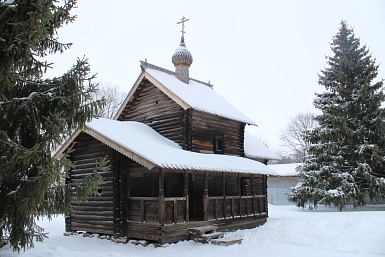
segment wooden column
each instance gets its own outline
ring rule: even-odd
[[[204,187],[203,204],[203,216],[205,221],[208,221],[208,207],[209,203],[208,192],[208,173],[209,172],[205,171],[204,176]]]
[[[251,192],[253,197],[252,200],[252,215],[255,215],[256,212],[255,207],[256,207],[255,204],[255,195],[254,180],[254,176],[255,175],[251,174]]]
[[[267,217],[268,215],[268,208],[267,193],[267,175],[263,175],[264,191],[265,197],[263,198],[264,206],[266,214]]]
[[[159,208],[159,224],[163,226],[165,223],[165,204],[164,185],[164,169],[160,168],[159,169]]]
[[[239,216],[242,216],[242,196],[241,181],[241,175],[242,174],[238,173],[237,183],[239,199]]]
[[[189,201],[188,184],[188,170],[184,171],[184,181],[183,190],[183,194],[186,199],[185,208],[185,222],[188,223],[189,221]]]
[[[222,172],[222,187],[223,203],[223,218],[226,219],[226,212],[227,208],[226,197],[226,179],[225,172]]]

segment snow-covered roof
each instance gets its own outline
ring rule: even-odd
[[[299,176],[298,172],[296,170],[297,167],[303,164],[301,163],[291,163],[287,164],[276,164],[268,165],[269,167],[275,171],[278,175],[279,176]]]
[[[162,68],[158,69],[141,66],[144,70],[131,90],[126,99],[123,103],[122,106],[115,117],[117,119],[136,89],[136,87],[143,78],[144,76],[146,78],[168,96],[183,108],[186,109],[192,108],[192,109],[242,122],[252,125],[256,125],[254,121],[231,104],[218,94],[210,87],[202,83],[200,83],[196,80],[190,79],[189,84],[184,83],[178,79],[170,72]],[[151,65],[153,67],[157,66]]]
[[[245,156],[249,158],[260,159],[269,159],[269,160],[278,158],[277,157],[277,155],[267,147],[263,144],[257,138],[251,134],[249,132],[245,131],[244,138],[244,150]]]
[[[101,118],[97,118],[86,124],[85,132],[117,151],[130,158],[149,169],[156,167],[172,169],[192,170],[211,171],[245,173],[265,174],[270,175],[277,175],[274,171],[262,163],[245,158],[234,156],[215,154],[205,154],[192,152],[184,150],[176,143],[162,136],[148,126],[140,122],[128,121],[120,121]],[[56,155],[60,154],[66,149],[60,149]],[[72,140],[76,139],[72,136]]]

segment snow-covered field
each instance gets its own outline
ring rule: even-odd
[[[129,244],[119,244],[106,240],[84,237],[80,235],[63,236],[64,228],[64,221],[63,217],[56,218],[50,222],[46,220],[40,222],[49,234],[49,238],[42,243],[36,243],[34,249],[18,254],[13,252],[9,247],[5,247],[0,250],[0,257],[9,257],[13,256],[46,257],[68,256],[73,257],[140,257],[148,256],[167,257],[172,256],[195,257],[213,256],[228,257],[238,256],[243,257],[251,256],[276,257],[291,257],[310,256],[314,257],[357,256],[373,257],[385,256],[385,205],[368,206],[360,209],[339,212],[332,208],[321,207],[315,211],[303,210],[293,206],[275,206],[269,205],[269,212],[270,218],[266,224],[258,228],[231,232],[229,236],[243,237],[242,245],[222,246],[196,243],[191,241],[186,241],[159,247],[153,245],[145,246]]]

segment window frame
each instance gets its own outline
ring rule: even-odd
[[[216,154],[224,154],[224,136],[219,134],[214,134],[213,137],[213,152]]]

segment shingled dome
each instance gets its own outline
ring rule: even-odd
[[[185,46],[181,45],[175,50],[175,51],[172,57],[172,62],[175,66],[180,65],[186,65],[190,66],[192,64],[193,60],[192,56],[190,52]]]

